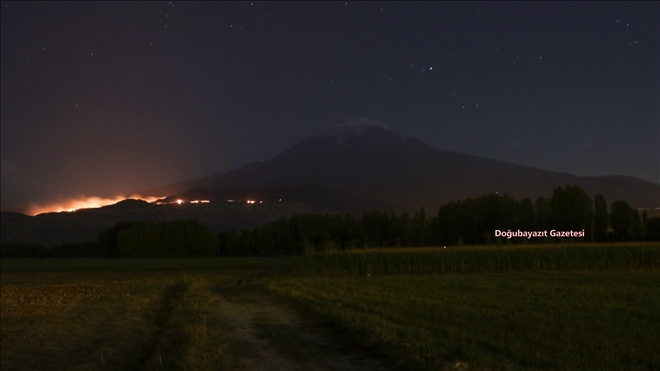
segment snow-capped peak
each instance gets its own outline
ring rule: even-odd
[[[334,136],[340,139],[342,139],[350,135],[354,135],[358,136],[362,135],[367,128],[376,127],[389,131],[393,131],[390,127],[380,122],[362,117],[351,117],[343,120],[327,128],[320,136]]]

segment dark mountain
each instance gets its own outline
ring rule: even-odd
[[[511,194],[515,198],[549,196],[557,186],[578,185],[593,196],[601,192],[610,203],[622,198],[634,207],[660,207],[660,185],[628,176],[611,176],[581,177],[566,173],[558,173],[476,156],[437,149],[415,139],[398,134],[383,124],[362,118],[347,120],[331,127],[318,136],[308,137],[270,161],[253,163],[234,170],[195,180],[175,184],[141,193],[150,196],[178,194],[191,189],[252,188],[306,184],[330,187],[349,197],[390,205],[395,209],[400,207],[414,209],[424,206],[433,211],[448,201],[495,192]]]
[[[67,213],[49,213],[31,217],[17,213],[2,213],[2,243],[30,243],[49,246],[94,241],[99,232],[121,221],[159,221],[182,219],[198,219],[217,232],[233,227],[249,228],[298,213],[321,212],[359,213],[372,210],[397,211],[425,207],[434,214],[441,205],[450,201],[494,192],[511,194],[515,198],[550,196],[557,186],[578,185],[593,196],[601,192],[610,203],[620,199],[626,200],[631,206],[655,209],[660,205],[660,185],[632,177],[620,176],[581,177],[565,173],[552,172],[491,159],[437,149],[415,139],[398,134],[383,124],[360,118],[347,120],[329,128],[322,134],[307,138],[270,161],[249,164],[238,169],[141,193],[146,196],[169,196],[161,200],[166,205],[157,205],[135,200],[127,200],[110,206]],[[169,204],[177,200],[215,200],[208,204]],[[249,200],[265,202],[253,204],[226,200]]]
[[[365,200],[346,195],[330,187],[321,185],[308,185],[301,184],[297,185],[276,186],[252,188],[195,189],[161,199],[159,203],[174,203],[179,199],[187,202],[195,200],[209,200],[213,202],[226,202],[230,200],[237,202],[245,202],[252,199],[257,203],[264,202],[268,203],[285,201],[290,202],[299,202],[311,205],[311,212],[333,212],[358,214],[368,211],[382,210],[403,211],[400,206],[383,202]]]

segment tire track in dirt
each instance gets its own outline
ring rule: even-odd
[[[307,321],[291,306],[258,288],[236,286],[228,290],[217,291],[224,319],[233,327],[238,337],[252,345],[252,349],[246,350],[245,361],[249,369],[257,371],[306,371],[310,370],[337,371],[386,371],[391,369],[382,361],[357,349],[355,342],[350,339],[335,341],[331,340],[329,335],[320,330]]]

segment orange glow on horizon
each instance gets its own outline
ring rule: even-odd
[[[142,197],[141,195],[133,194],[135,195],[127,196],[119,195],[112,198],[106,198],[93,196],[89,197],[82,196],[74,198],[67,199],[59,202],[55,202],[47,204],[38,204],[34,203],[29,206],[27,214],[32,216],[44,213],[55,212],[72,212],[80,209],[95,208],[114,204],[127,199],[136,199],[151,202],[158,200],[160,197]]]

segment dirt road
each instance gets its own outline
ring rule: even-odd
[[[235,286],[219,290],[221,310],[224,318],[234,329],[241,340],[248,344],[245,348],[244,360],[249,370],[306,371],[310,370],[373,371],[390,370],[385,363],[364,351],[359,350],[357,343],[349,337],[338,334],[315,324],[290,305],[268,293],[262,288],[242,284],[242,280],[238,280]]]

